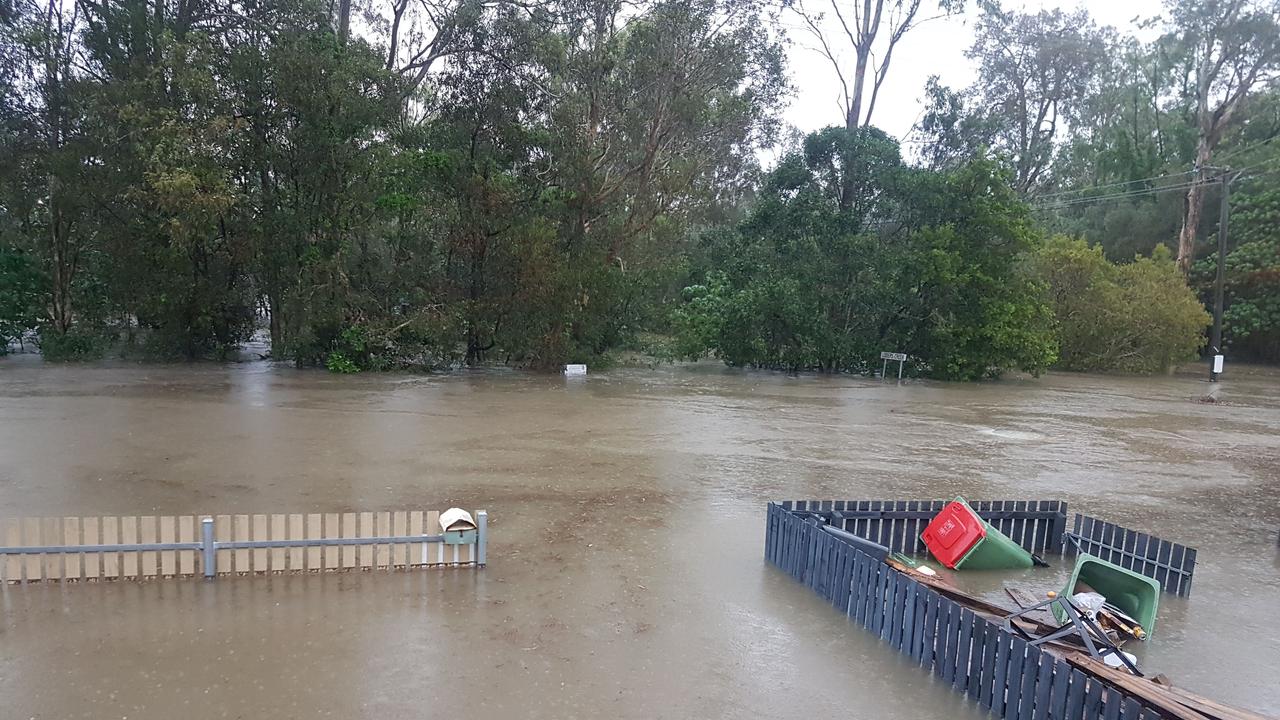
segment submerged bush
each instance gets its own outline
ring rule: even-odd
[[[1159,245],[1149,258],[1139,257],[1129,264],[1113,264],[1104,257],[1101,246],[1091,246],[1083,240],[1059,236],[1050,239],[1032,258],[1033,273],[1046,285],[1049,301],[1054,310],[1059,346],[1057,367],[1068,370],[1152,373],[1171,369],[1176,363],[1192,359],[1204,343],[1203,331],[1211,319],[1178,270],[1168,249]]]
[[[60,334],[51,328],[42,328],[38,338],[38,346],[44,359],[51,361],[82,361],[100,358],[105,353],[110,339],[104,334],[77,327]]]

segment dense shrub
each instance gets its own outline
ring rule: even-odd
[[[1057,366],[1069,370],[1150,373],[1167,370],[1179,362],[1191,359],[1204,343],[1204,329],[1211,319],[1176,267],[1169,250],[1159,245],[1149,258],[1140,257],[1127,264],[1113,264],[1105,258],[1101,246],[1091,246],[1083,240],[1056,235],[1034,254],[1031,261],[1034,274],[1044,283],[1056,320],[1059,349]]]

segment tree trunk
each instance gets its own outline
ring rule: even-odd
[[[339,44],[343,46],[347,44],[349,33],[351,4],[351,0],[340,0],[338,14],[338,36]]]
[[[851,133],[860,128],[860,121],[862,100],[865,84],[865,75],[869,58],[869,45],[864,48],[857,48],[857,60],[854,83],[854,89],[846,115],[846,130]],[[842,211],[848,211],[852,206],[855,193],[854,180],[850,174],[847,167],[842,167],[839,195],[839,206]],[[842,158],[842,166],[846,165],[847,158]]]
[[[285,340],[281,318],[281,305],[278,294],[274,292],[268,292],[267,296],[271,353],[273,359],[281,359],[284,355]]]
[[[69,246],[69,230],[63,222],[56,191],[57,180],[50,178],[50,234],[52,269],[51,286],[51,317],[55,330],[60,334],[65,334],[71,327],[73,320],[71,289],[75,270],[75,257]]]
[[[1178,268],[1187,276],[1194,260],[1196,239],[1203,206],[1205,189],[1204,172],[1212,158],[1207,136],[1202,133],[1198,144],[1196,165],[1200,170],[1198,180],[1187,192],[1182,226],[1179,235],[1177,259]]]
[[[856,65],[854,79],[854,88],[846,116],[846,130],[856,130],[860,125],[862,103],[865,85],[865,77],[868,64],[870,47],[866,46],[856,49]]]

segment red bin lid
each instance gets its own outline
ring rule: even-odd
[[[973,546],[985,537],[986,532],[984,523],[963,499],[958,499],[945,506],[924,530],[921,537],[932,555],[947,568],[954,568]]]

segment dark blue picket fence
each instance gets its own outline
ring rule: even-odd
[[[1075,514],[1071,530],[1064,533],[1063,554],[1085,552],[1157,580],[1164,591],[1182,596],[1189,596],[1196,562],[1196,549],[1109,523],[1090,516]]]
[[[1067,503],[1057,500],[969,501],[978,514],[1029,552],[1040,554],[1086,552],[1157,580],[1164,591],[1182,596],[1189,596],[1196,559],[1195,549],[1078,513],[1072,516],[1069,531]],[[919,535],[948,500],[869,500],[825,501],[784,501],[781,508],[806,516],[821,517],[826,523],[899,552],[923,555],[926,551]]]
[[[1144,720],[1162,717],[1155,709],[1008,632],[999,626],[821,529],[822,521],[808,516],[808,506],[797,511],[771,502],[768,507],[765,553],[769,561],[822,596],[851,619],[995,715],[1008,720]]]

